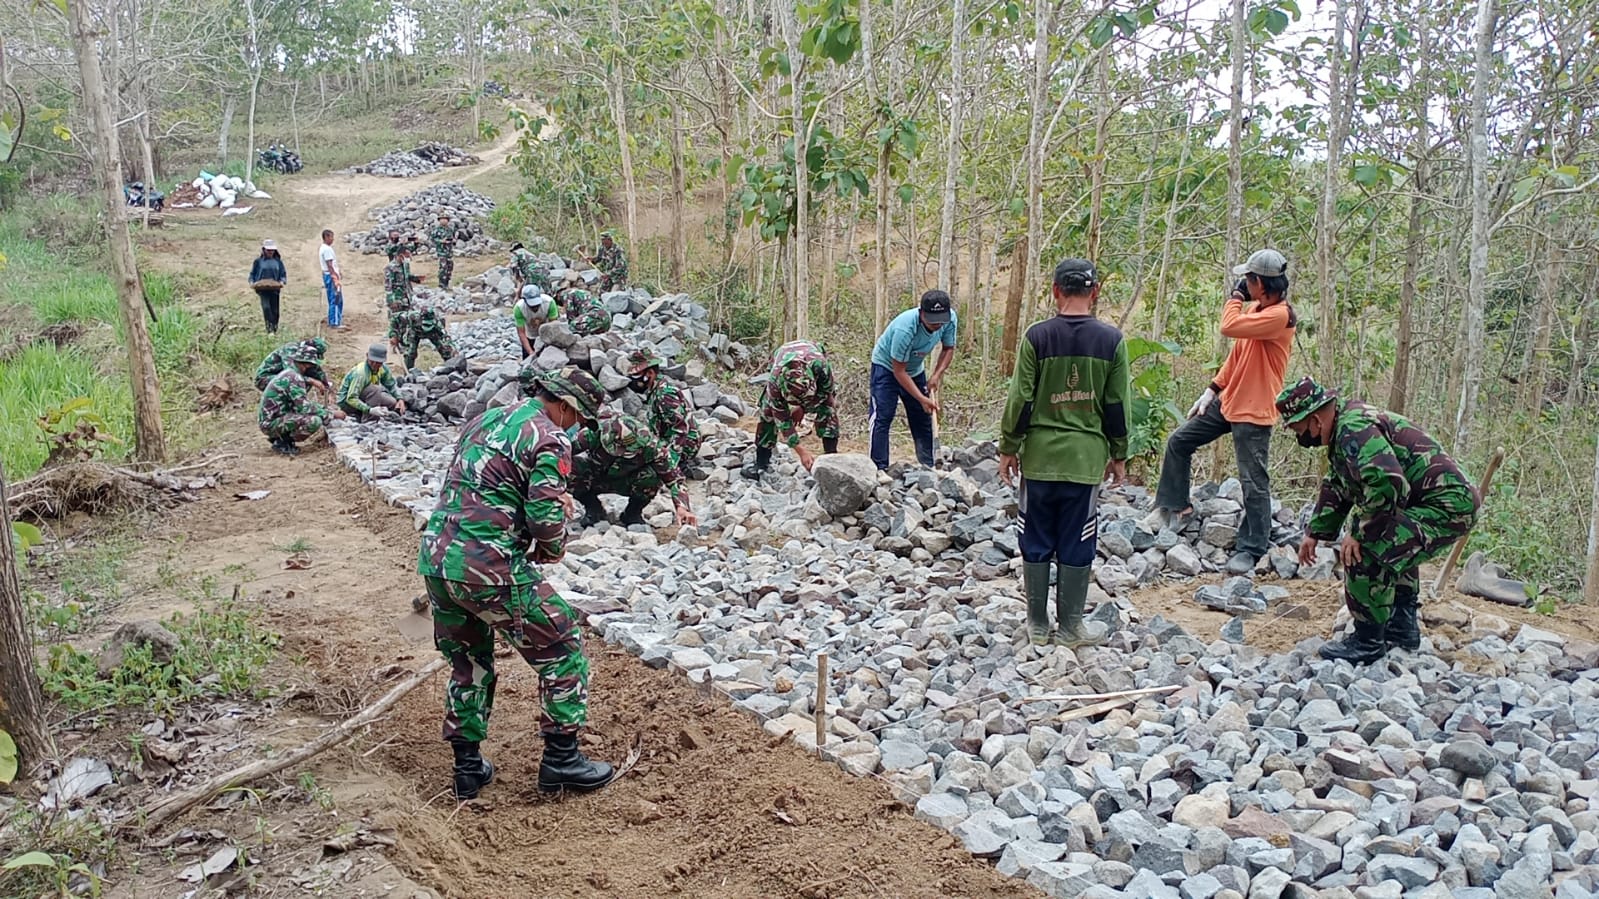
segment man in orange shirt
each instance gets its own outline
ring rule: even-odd
[[[1157,533],[1163,527],[1180,527],[1183,516],[1189,512],[1192,453],[1228,433],[1232,433],[1244,495],[1244,513],[1237,535],[1236,547],[1225,568],[1229,574],[1249,574],[1268,549],[1271,529],[1271,498],[1267,465],[1271,430],[1278,418],[1274,400],[1283,385],[1297,320],[1287,300],[1286,258],[1274,249],[1261,249],[1232,271],[1243,277],[1225,304],[1220,333],[1235,341],[1219,373],[1188,412],[1188,420],[1169,436],[1153,511],[1143,521],[1144,528]]]

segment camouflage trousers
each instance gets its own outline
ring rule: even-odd
[[[581,336],[589,336],[607,332],[612,326],[612,314],[602,306],[595,306],[581,311],[574,312],[569,309],[568,320],[568,325],[574,334]]]
[[[486,737],[497,681],[494,662],[494,635],[497,630],[538,674],[541,705],[540,729],[545,733],[575,733],[586,720],[589,663],[584,651],[576,612],[546,583],[494,586],[477,585],[426,576],[425,581],[433,618],[435,646],[453,667],[445,695],[444,739],[480,742]]]
[[[775,448],[779,438],[779,430],[776,421],[762,417],[757,423],[755,437],[757,447],[767,449]],[[839,431],[838,420],[836,416],[825,418],[819,416],[815,426],[815,433],[819,439],[836,439],[840,436]]]
[[[1445,493],[1428,505],[1406,508],[1396,514],[1374,517],[1353,527],[1352,532],[1360,547],[1362,558],[1345,570],[1345,603],[1353,617],[1385,624],[1390,619],[1397,594],[1418,595],[1420,565],[1444,552],[1475,523],[1478,507],[1471,489],[1462,487]]]
[[[573,469],[570,481],[570,493],[577,498],[585,494],[613,494],[631,497],[652,498],[657,494],[662,486],[661,478],[651,466],[620,464],[597,471],[586,456],[576,456],[573,461]]]
[[[260,426],[261,432],[271,440],[287,439],[296,442],[300,442],[310,439],[323,429],[325,423],[322,415],[311,413],[287,413],[269,420]]]
[[[448,289],[450,281],[453,277],[454,264],[453,255],[437,256],[437,271],[438,285],[440,289]]]
[[[400,340],[400,347],[407,369],[413,368],[423,341],[431,342],[442,360],[448,361],[456,354],[456,347],[445,328],[422,328],[414,325],[405,329]]]

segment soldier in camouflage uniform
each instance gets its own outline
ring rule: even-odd
[[[398,249],[405,248],[409,253],[413,254],[420,249],[421,244],[414,234],[408,238],[402,238],[399,231],[391,229],[388,233],[385,251],[392,259]]]
[[[336,409],[330,410],[310,399],[306,372],[321,359],[313,348],[303,343],[294,347],[288,356],[292,366],[275,375],[268,383],[261,397],[258,413],[258,425],[277,453],[291,456],[299,454],[295,443],[309,439],[322,430],[330,419],[343,419],[346,414]]]
[[[290,357],[295,349],[303,345],[312,347],[318,360],[308,368],[305,375],[307,380],[315,384],[325,391],[331,392],[331,388],[326,374],[320,362],[325,356],[327,345],[324,339],[316,337],[305,341],[289,343],[272,352],[262,361],[255,374],[255,384],[258,390],[265,390],[268,383],[277,373],[293,367]]]
[[[421,281],[420,277],[412,275],[409,266],[411,251],[405,244],[390,246],[388,251],[390,260],[385,269],[384,276],[385,301],[387,310],[391,316],[396,312],[413,308],[412,285]]]
[[[585,512],[582,523],[585,527],[598,522],[605,514],[599,500],[600,494],[616,494],[628,496],[628,503],[620,522],[625,526],[644,523],[642,511],[664,485],[673,499],[675,524],[697,524],[691,509],[684,479],[675,450],[655,435],[644,422],[623,413],[608,411],[602,414],[597,426],[581,430],[574,442],[572,493],[583,504]]]
[[[663,357],[641,349],[630,353],[626,373],[631,380],[630,387],[644,397],[648,421],[654,433],[676,451],[683,477],[693,477],[698,473],[697,460],[702,441],[692,403],[682,390],[665,379],[660,370],[667,363]]]
[[[757,479],[767,470],[779,435],[796,454],[807,472],[814,465],[814,456],[801,445],[798,428],[806,414],[813,414],[815,431],[822,441],[824,453],[834,453],[838,451],[839,421],[835,408],[835,387],[830,362],[820,345],[807,341],[794,341],[781,346],[774,352],[769,377],[760,401],[756,434],[756,459],[741,471],[746,478]]]
[[[557,295],[557,300],[564,308],[568,326],[578,336],[588,336],[607,332],[612,324],[612,316],[602,300],[592,292],[578,286],[569,286]]]
[[[523,287],[530,284],[538,286],[543,293],[549,293],[550,287],[549,268],[519,242],[512,245],[510,265],[514,283],[514,296],[521,297]]]
[[[586,721],[589,669],[576,612],[544,579],[537,565],[559,562],[565,551],[565,518],[571,501],[566,489],[573,459],[566,429],[595,419],[606,394],[592,376],[573,367],[558,373],[528,373],[521,382],[532,399],[487,411],[465,425],[434,510],[423,532],[418,561],[431,605],[436,647],[453,666],[446,692],[443,736],[454,748],[454,793],[459,800],[474,799],[495,771],[480,752],[493,706],[496,683],[494,635],[496,631],[537,671],[542,709],[540,724],[545,746],[538,779],[540,790],[593,790],[608,784],[615,774],[610,764],[590,760],[578,749],[578,731]]]
[[[431,342],[443,361],[447,361],[455,355],[457,349],[448,333],[445,317],[431,306],[423,305],[411,309],[393,313],[390,317],[390,326],[388,334],[391,346],[402,353],[407,369],[414,368],[421,345],[424,341]]]
[[[446,213],[441,213],[438,218],[438,222],[427,234],[434,250],[438,264],[437,275],[439,288],[447,290],[453,276],[455,244],[458,238],[470,236],[452,224],[450,216]]]
[[[1345,569],[1345,602],[1355,622],[1352,636],[1321,648],[1321,657],[1363,663],[1379,660],[1389,647],[1419,649],[1419,565],[1444,551],[1473,527],[1480,504],[1478,492],[1454,460],[1444,453],[1438,442],[1400,415],[1330,393],[1308,377],[1279,393],[1275,406],[1302,447],[1327,446],[1330,465],[1298,553],[1302,564],[1313,564],[1319,541],[1336,539],[1352,511],[1354,516],[1337,551]]]
[[[629,279],[629,270],[626,255],[620,246],[615,243],[613,233],[608,231],[601,234],[599,252],[589,260],[601,272],[600,292],[626,289]]]

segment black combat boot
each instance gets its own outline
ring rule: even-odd
[[[1418,614],[1419,610],[1419,586],[1399,586],[1396,591],[1395,603],[1390,619],[1387,624],[1385,636],[1387,646],[1414,651],[1420,649],[1421,637]]]
[[[1026,595],[1028,620],[1028,639],[1034,645],[1047,645],[1051,642],[1048,610],[1051,569],[1054,563],[1047,562],[1024,562],[1023,569],[1024,590]]]
[[[291,439],[287,438],[280,438],[273,443],[274,450],[280,454],[291,457],[299,455],[299,449]]]
[[[752,480],[757,480],[764,474],[770,465],[773,449],[757,447],[754,461],[744,466],[741,472],[744,478]]]
[[[839,437],[824,437],[822,440],[824,454],[834,454],[838,452],[838,447]]]
[[[578,749],[578,737],[576,733],[544,733],[545,747],[538,778],[539,790],[551,792],[567,789],[579,791],[591,791],[607,785],[615,777],[615,771],[609,763],[589,759]]]
[[[494,771],[492,764],[480,754],[479,743],[462,740],[451,740],[454,753],[454,793],[457,799],[462,801],[475,799],[482,787],[492,782]]]
[[[604,510],[597,493],[578,493],[573,497],[583,506],[583,513],[579,521],[580,527],[587,528],[593,526],[605,518]]]
[[[1323,645],[1318,652],[1322,658],[1330,660],[1347,660],[1355,664],[1366,664],[1381,659],[1387,650],[1385,624],[1357,618],[1353,623],[1353,633],[1343,640]]]
[[[649,496],[630,496],[628,503],[621,517],[620,521],[623,526],[640,525],[646,524],[643,517],[643,510],[653,497]]]

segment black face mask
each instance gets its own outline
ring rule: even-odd
[[[650,385],[650,381],[645,378],[635,377],[630,380],[630,386],[632,390],[642,394],[648,393]]]
[[[1296,432],[1296,440],[1301,447],[1312,448],[1320,447],[1325,445],[1323,441],[1306,430],[1304,431]]]

